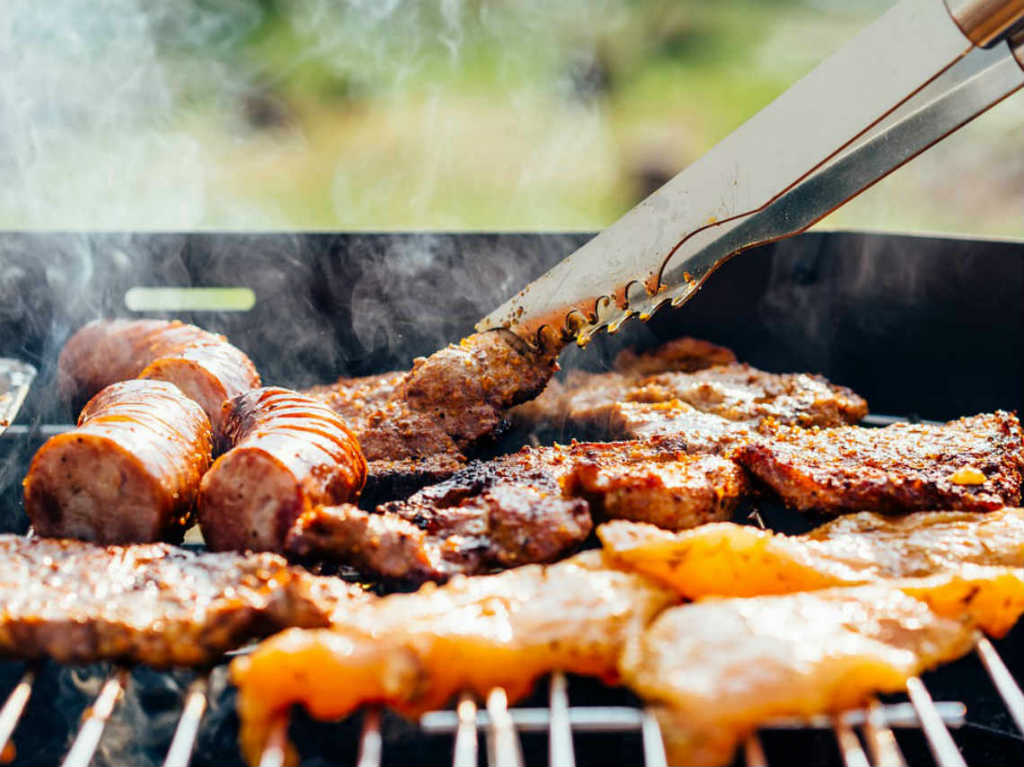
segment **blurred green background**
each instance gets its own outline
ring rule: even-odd
[[[9,0],[0,14],[0,173],[0,226],[7,228],[143,229],[542,230],[593,229],[606,225],[721,139],[888,7],[887,0],[593,0],[344,0]],[[1024,235],[1024,100],[1009,101],[826,220],[825,226]],[[765,136],[766,153],[783,137]]]

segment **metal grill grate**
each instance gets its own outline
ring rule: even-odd
[[[429,735],[453,735],[452,766],[461,767],[479,764],[479,732],[485,735],[487,764],[491,767],[523,767],[520,734],[547,733],[549,764],[559,767],[575,767],[574,735],[592,733],[639,733],[642,741],[642,763],[648,767],[666,767],[667,761],[659,727],[651,711],[627,706],[571,706],[568,682],[562,673],[550,677],[548,707],[509,708],[504,690],[496,688],[489,693],[482,710],[472,696],[463,693],[454,709],[428,712],[418,722],[422,733]],[[918,728],[925,737],[937,764],[947,767],[965,764],[950,732],[965,724],[965,706],[958,702],[934,702],[920,678],[912,678],[907,685],[908,702],[884,704],[873,699],[866,708],[847,711],[834,716],[820,715],[805,719],[781,719],[765,725],[760,732],[806,730],[833,731],[841,763],[847,767],[906,765],[893,730]],[[65,758],[63,767],[86,767],[92,761],[106,725],[129,683],[129,670],[117,667],[109,674],[96,697],[83,716],[81,726]],[[190,760],[207,704],[208,676],[195,680],[184,695],[182,711],[164,761],[165,767],[185,767]],[[1018,728],[1024,717],[1024,694],[990,642],[982,637],[974,649]],[[0,753],[7,746],[30,697],[36,672],[30,668],[10,693],[0,711]],[[381,767],[384,755],[380,710],[372,707],[363,713],[357,766]],[[284,763],[288,716],[282,716],[274,723],[260,762],[261,767],[281,767]],[[768,764],[759,732],[747,738],[742,750],[748,767]]]

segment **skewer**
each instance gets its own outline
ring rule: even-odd
[[[919,677],[912,677],[907,684],[907,691],[911,702],[918,714],[922,729],[937,763],[943,767],[966,767],[966,764],[944,723],[930,695]]]
[[[768,764],[759,735],[755,731],[744,740],[744,758],[746,767],[768,767]]]
[[[855,732],[846,720],[841,716],[835,716],[833,728],[844,765],[848,767],[870,767],[869,761]]]
[[[187,691],[182,712],[164,762],[164,767],[188,767],[200,725],[207,703],[208,678],[201,676],[192,682]]]
[[[476,767],[478,754],[477,731],[477,704],[469,692],[463,692],[460,696],[456,711],[458,719],[454,746],[453,761],[453,767]]]
[[[893,732],[888,725],[883,707],[877,698],[872,698],[869,703],[864,728],[866,739],[873,763],[885,767],[905,767],[906,763],[898,746]]]
[[[660,728],[656,718],[650,709],[644,709],[642,716],[641,731],[644,755],[644,763],[646,767],[667,767],[667,761],[664,744]]]
[[[281,713],[271,724],[268,731],[268,737],[260,758],[259,767],[283,767],[285,759],[288,726],[289,718],[287,713]]]
[[[524,767],[518,739],[513,721],[508,711],[507,694],[503,688],[498,687],[491,690],[487,697],[487,709],[490,716],[491,725],[488,737],[488,759],[490,767]]]
[[[563,672],[556,672],[551,676],[549,707],[551,712],[549,730],[549,761],[550,767],[575,767],[575,760],[571,724],[569,716],[569,702],[566,677]]]
[[[976,650],[985,668],[1008,709],[1018,729],[1024,734],[1024,693],[1002,660],[995,648],[987,638],[981,637],[976,646]]]
[[[381,715],[379,709],[374,707],[366,710],[363,715],[361,736],[357,763],[357,767],[380,767],[382,756],[382,738],[380,728]]]
[[[84,712],[82,724],[76,737],[62,764],[62,767],[87,767],[91,761],[100,741],[104,728],[124,690],[128,679],[127,669],[119,669],[107,678],[92,706]]]
[[[0,755],[4,752],[10,740],[31,695],[35,676],[35,668],[28,668],[23,675],[18,683],[9,695],[0,712]]]

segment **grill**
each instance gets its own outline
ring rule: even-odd
[[[69,332],[96,314],[131,314],[127,305],[151,315],[161,312],[223,332],[252,356],[268,381],[294,386],[399,367],[466,331],[484,311],[586,239],[586,235],[238,235],[0,234],[0,354],[29,361],[40,370],[34,386],[27,370],[1,371],[17,395],[5,403],[13,409],[25,399],[19,420],[0,437],[0,519],[5,530],[25,532],[18,487],[34,449],[70,420],[51,395],[56,353]],[[854,233],[815,233],[772,245],[733,261],[689,305],[568,354],[566,366],[601,367],[625,343],[647,343],[685,332],[732,346],[743,360],[767,369],[817,371],[864,394],[876,411],[900,414],[899,419],[942,419],[1001,407],[1021,409],[1024,385],[1024,244]],[[282,765],[286,733],[296,742],[305,763],[501,765],[667,764],[655,717],[626,691],[606,688],[592,680],[553,674],[529,699],[511,707],[499,688],[480,701],[464,694],[450,710],[430,712],[414,725],[374,708],[340,724],[314,723],[298,711],[276,723],[261,764]],[[16,763],[147,763],[172,765],[238,762],[233,702],[224,665],[196,673],[100,665],[84,668],[0,663],[0,754]],[[1021,763],[1024,753],[1024,662],[1024,632],[1019,628],[998,643],[980,638],[972,656],[909,683],[905,694],[872,700],[867,708],[830,717],[771,722],[746,742],[737,761],[749,765],[792,763],[860,765]],[[746,509],[752,523],[795,532],[809,521],[768,504]],[[438,292],[446,297],[444,315],[422,302]],[[192,290],[224,287],[248,290],[251,302],[233,292]],[[898,418],[874,414],[869,422],[881,426]],[[188,288],[170,293],[145,289]]]

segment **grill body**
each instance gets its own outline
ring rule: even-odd
[[[0,356],[20,357],[41,370],[15,427],[0,437],[0,530],[23,532],[27,524],[20,504],[20,483],[32,454],[53,429],[74,419],[55,398],[52,383],[57,353],[70,332],[96,316],[132,316],[124,297],[132,287],[241,287],[254,292],[252,310],[146,311],[146,315],[179,318],[225,334],[252,357],[267,382],[295,386],[409,366],[411,360],[469,332],[477,318],[588,239],[588,234],[61,234],[0,233]],[[600,336],[586,351],[567,350],[562,364],[600,370],[624,344],[650,345],[686,333],[733,347],[741,359],[768,370],[819,372],[867,397],[874,413],[941,420],[997,408],[1021,410],[1024,403],[1024,243],[846,232],[807,234],[753,251],[729,262],[688,305],[658,314],[649,324],[629,323],[616,337]],[[162,763],[192,684],[203,676],[136,669],[124,681],[124,692],[105,727],[95,759],[103,763]],[[14,734],[16,764],[53,763],[64,757],[79,731],[82,712],[94,713],[112,669],[105,665],[70,670],[45,663],[32,678],[32,693]],[[1024,740],[976,655],[923,678],[935,701],[965,703],[967,717],[954,736],[968,764],[1019,764],[1024,758]],[[204,683],[205,708],[192,761],[199,764],[237,762],[233,697],[221,666]],[[384,764],[444,764],[452,761],[453,736],[442,715],[425,730],[385,713],[382,722]],[[638,763],[644,758],[645,730],[639,712],[629,724],[571,728],[577,765]],[[355,763],[366,743],[361,718],[329,726],[295,716],[291,728],[308,764]],[[833,730],[775,729],[760,738],[769,761],[843,764]],[[591,680],[569,679],[568,698],[571,708],[601,705],[638,709],[638,702],[623,690],[609,690]],[[514,710],[526,764],[548,761],[548,727],[535,733]],[[1024,679],[1024,629],[1020,627],[995,647],[1015,678]],[[908,763],[933,763],[927,737],[914,728],[896,730]],[[795,532],[808,520],[759,504],[759,512],[774,527]],[[26,668],[18,663],[0,664],[0,697],[16,687]],[[553,692],[545,682],[522,707],[541,710],[550,723]],[[479,763],[486,763],[486,722],[481,730]]]

